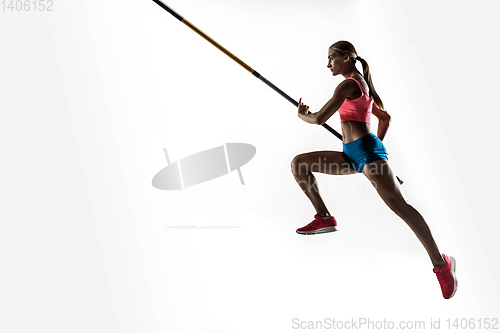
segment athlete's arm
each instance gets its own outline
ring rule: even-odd
[[[325,123],[333,114],[335,114],[343,103],[346,98],[353,98],[353,96],[360,97],[358,96],[361,92],[360,89],[356,83],[352,80],[345,80],[338,85],[331,99],[318,111],[317,120],[317,124],[321,125]]]
[[[392,120],[391,121],[391,117],[387,112],[387,111],[380,109],[374,102],[372,109],[372,114],[376,116],[379,120],[378,128],[377,133],[377,137],[382,141],[385,136],[389,126]]]

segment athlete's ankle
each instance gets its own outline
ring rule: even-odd
[[[444,259],[442,255],[441,256],[441,260],[440,262],[436,262],[434,265],[434,268],[438,268],[444,266],[446,264],[446,260]]]

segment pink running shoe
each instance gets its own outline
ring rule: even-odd
[[[444,254],[442,254],[443,259],[445,260],[445,264],[440,267],[432,269],[436,275],[441,287],[443,297],[446,299],[453,297],[457,289],[458,283],[455,272],[456,268],[456,264],[455,260],[452,256],[448,256]]]
[[[323,233],[332,232],[337,231],[337,222],[333,216],[327,219],[324,219],[316,213],[315,218],[312,222],[305,226],[301,228],[297,229],[297,233],[307,235]]]

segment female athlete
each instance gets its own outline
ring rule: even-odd
[[[340,115],[343,138],[343,151],[317,151],[297,155],[292,162],[292,173],[301,188],[312,203],[317,213],[312,222],[301,228],[297,229],[297,233],[309,235],[337,231],[337,223],[335,218],[331,216],[321,197],[313,172],[318,172],[335,175],[363,173],[373,185],[380,196],[390,209],[408,224],[426,250],[434,266],[433,270],[439,281],[444,298],[450,298],[455,294],[457,287],[457,279],[455,273],[455,258],[443,254],[441,255],[427,224],[419,212],[405,201],[400,191],[399,184],[387,161],[387,152],[382,142],[391,121],[391,116],[385,111],[382,101],[374,89],[367,62],[358,55],[353,45],[346,41],[339,41],[329,47],[328,54],[328,67],[334,76],[341,75],[346,77],[336,88],[332,98],[316,113],[308,113],[309,107],[299,100],[298,117],[311,124],[324,124],[337,110]],[[379,120],[377,136],[371,133],[370,118],[372,112]],[[363,68],[363,75],[355,67],[356,61],[360,61]]]

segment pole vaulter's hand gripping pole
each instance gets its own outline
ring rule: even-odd
[[[281,95],[295,106],[298,107],[299,103],[292,98],[265,78],[255,70],[253,69],[214,40],[187,20],[161,1],[159,0],[152,0],[157,4],[171,14],[176,18],[198,34],[217,48],[240,65],[252,74]],[[325,123],[321,125],[342,141],[342,135]],[[397,177],[397,178],[401,185],[403,182]],[[312,113],[308,111],[308,115]]]

